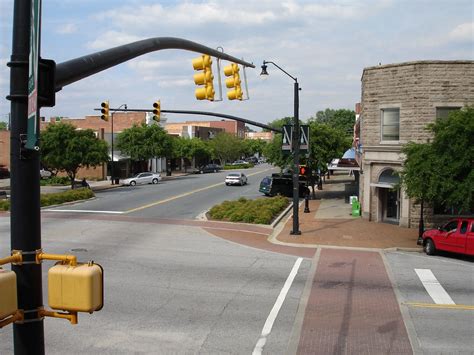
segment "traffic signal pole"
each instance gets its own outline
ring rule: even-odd
[[[300,140],[299,112],[299,84],[296,78],[293,79],[295,80],[294,87],[294,118],[293,127],[292,142],[294,158],[293,179],[293,227],[290,233],[292,235],[299,235],[302,233],[299,229],[299,162]]]
[[[7,98],[11,101],[11,139],[10,143],[11,151],[10,161],[11,167],[11,212],[10,216],[11,234],[11,248],[22,252],[24,262],[20,265],[12,265],[12,270],[16,273],[17,281],[18,307],[24,311],[25,321],[17,322],[13,325],[14,354],[44,354],[44,328],[43,319],[38,312],[43,305],[41,264],[36,264],[36,251],[41,248],[40,211],[40,199],[39,152],[32,150],[25,150],[22,146],[27,130],[29,55],[31,0],[15,0],[14,6],[12,55],[8,65],[11,69],[10,76],[10,94]]]

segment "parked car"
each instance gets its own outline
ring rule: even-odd
[[[293,181],[291,177],[287,176],[267,176],[263,178],[260,184],[259,191],[263,193],[268,196],[275,196],[279,194],[288,197],[293,197]],[[310,192],[303,181],[299,181],[299,196],[303,197]]]
[[[7,167],[3,165],[0,165],[0,178],[8,178],[10,177],[10,173]]]
[[[225,183],[227,186],[230,185],[240,185],[242,186],[247,184],[248,182],[247,176],[244,174],[240,172],[232,172],[228,174],[225,179]]]
[[[259,163],[259,161],[257,157],[253,156],[252,157],[246,158],[246,161],[249,163],[251,163],[255,165]]]
[[[52,173],[49,171],[44,169],[40,169],[40,178],[47,178],[51,177]]]
[[[199,167],[197,172],[201,173],[208,173],[213,172],[215,173],[223,169],[222,168],[222,167],[217,164],[207,164],[207,165]]]
[[[238,160],[234,161],[231,165],[245,165],[249,164],[249,163],[243,160]]]
[[[121,184],[123,185],[127,185],[134,186],[138,184],[156,184],[161,180],[162,180],[161,174],[149,172],[143,172],[137,174],[133,177],[121,180]]]
[[[437,229],[431,229],[424,232],[421,239],[419,239],[417,244],[422,245],[426,254],[433,255],[439,250],[461,254],[474,256],[474,218],[457,218],[449,221],[445,224]]]

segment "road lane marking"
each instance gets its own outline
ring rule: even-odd
[[[125,211],[126,214],[142,210],[148,208],[152,207],[172,201],[180,198],[188,196],[192,194],[210,189],[215,188],[213,187],[221,186],[225,183],[222,182],[218,182],[220,183],[215,184],[202,188],[194,190],[178,195],[162,200],[161,200],[145,205],[132,209]],[[269,168],[271,169],[267,169],[247,175],[247,176],[251,176],[263,173],[267,171],[273,169]]]
[[[413,307],[428,308],[446,309],[467,310],[474,310],[474,305],[466,305],[446,304],[433,304],[429,303],[413,302],[405,302],[402,304]]]
[[[120,211],[110,211],[90,210],[70,210],[50,209],[45,209],[42,211],[51,212],[63,212],[82,213],[91,213],[110,214],[123,214],[126,212]]]
[[[271,331],[275,320],[290,288],[292,284],[300,266],[302,262],[303,258],[298,258],[295,263],[280,293],[265,323],[260,337],[253,351],[252,355],[258,355],[262,354],[263,348],[265,345],[267,338]]]
[[[415,269],[415,271],[420,279],[420,280],[428,293],[436,304],[440,304],[447,305],[451,304],[453,305],[455,304],[449,295],[441,285],[434,275],[430,269]]]

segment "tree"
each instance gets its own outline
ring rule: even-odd
[[[190,138],[175,137],[173,140],[173,157],[178,158],[186,159],[191,162],[194,158],[200,165],[204,160],[208,160],[211,155],[211,149],[207,143],[198,138]],[[185,166],[185,171],[186,169],[186,163]]]
[[[164,129],[156,124],[148,126],[144,123],[140,125],[134,125],[130,128],[123,131],[118,135],[116,144],[118,149],[123,153],[129,156],[132,161],[143,163],[152,158],[157,157],[164,157],[172,155],[172,142],[170,137]]]
[[[260,155],[262,155],[267,144],[266,142],[260,139],[246,139],[243,141],[244,149],[244,153],[248,156],[252,156],[258,153],[260,157]]]
[[[351,110],[345,109],[341,109],[335,110],[327,108],[325,111],[318,111],[315,117],[309,118],[308,123],[314,122],[328,125],[333,128],[337,129],[344,133],[345,136],[353,136],[353,129],[355,122],[355,112]]]
[[[318,169],[323,173],[327,172],[327,166],[331,161],[332,159],[341,157],[347,149],[351,148],[351,139],[344,135],[341,131],[326,124],[323,124],[312,121],[310,124],[310,150],[309,158],[311,162],[311,167],[314,169]]]
[[[279,167],[283,169],[291,165],[293,158],[291,154],[287,153],[283,153],[282,148],[282,134],[278,133],[274,137],[272,141],[265,146],[263,153],[266,158],[268,162]]]
[[[222,165],[224,165],[229,161],[233,161],[239,158],[243,152],[243,140],[238,138],[234,135],[226,132],[221,132],[214,137],[210,142],[210,146],[212,149],[212,156],[219,159]]]
[[[474,206],[474,107],[468,107],[461,110],[451,112],[447,118],[437,120],[426,128],[434,134],[432,142],[423,144],[412,143],[408,144],[402,149],[406,157],[401,175],[401,183],[409,197],[419,199],[453,208],[462,213],[472,213]]]
[[[94,167],[106,162],[109,160],[107,142],[96,138],[94,131],[90,129],[82,130],[78,130],[72,125],[68,123],[56,123],[48,126],[41,134],[41,160],[43,164],[51,169],[65,172],[71,180],[71,188],[74,189],[74,185],[75,177],[79,168],[86,167]]]
[[[0,120],[0,130],[7,130],[8,125],[7,124],[6,122],[1,122]]]
[[[276,129],[283,129],[281,128],[285,125],[292,125],[293,123],[293,117],[286,117],[278,119],[277,119],[270,122],[268,125],[269,126]],[[264,128],[263,131],[265,132],[269,131],[269,130]]]

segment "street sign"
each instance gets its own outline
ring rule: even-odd
[[[38,150],[39,132],[38,101],[38,81],[39,59],[40,35],[41,0],[31,0],[31,13],[30,36],[29,63],[28,88],[28,100],[27,123],[27,136],[25,148],[32,150]]]
[[[291,125],[284,125],[283,128],[283,134],[282,151],[286,152],[290,152],[292,149],[292,138],[293,126]]]
[[[300,128],[300,152],[306,153],[309,149],[309,125],[301,125]]]

